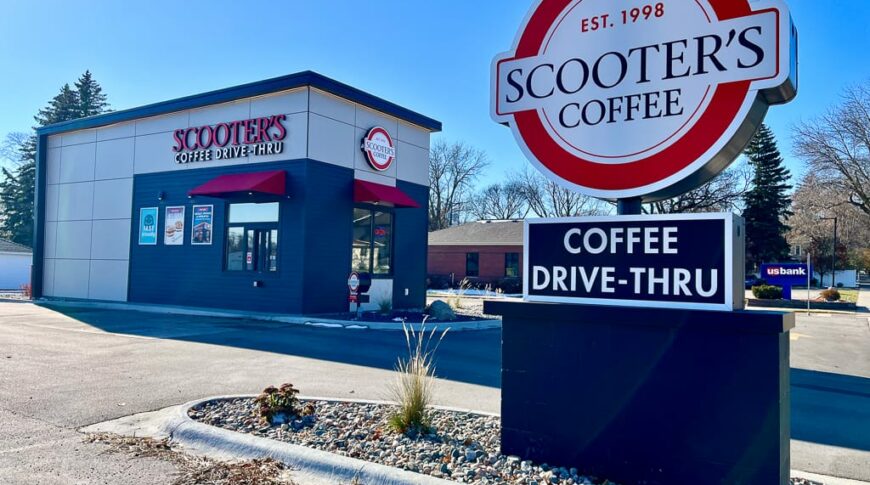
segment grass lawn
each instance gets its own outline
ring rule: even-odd
[[[859,290],[855,289],[844,289],[840,288],[838,290],[841,296],[841,300],[845,302],[853,303],[857,303],[859,292]]]

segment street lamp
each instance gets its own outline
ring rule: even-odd
[[[836,287],[835,281],[836,271],[836,261],[837,241],[837,237],[838,217],[819,217],[820,220],[833,220],[834,222],[833,242],[832,255],[831,259],[832,261],[832,282],[831,289]]]

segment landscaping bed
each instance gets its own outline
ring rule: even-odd
[[[782,308],[807,309],[807,300],[801,300],[767,299],[748,299],[748,306],[754,307],[771,308]],[[810,300],[810,309],[823,310],[857,311],[857,303],[840,301],[832,302],[816,300]]]
[[[300,405],[313,413],[279,424],[267,425],[259,418],[258,407],[253,398],[238,398],[209,402],[188,411],[191,419],[222,428],[295,444],[463,483],[486,484],[605,484],[613,482],[579,475],[576,469],[555,468],[499,454],[500,422],[498,417],[462,412],[434,409],[430,411],[431,434],[397,433],[391,430],[389,419],[397,407],[383,404],[350,402],[310,401],[301,400]]]

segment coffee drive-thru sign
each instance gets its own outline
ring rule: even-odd
[[[785,485],[789,479],[789,331],[794,325],[793,313],[743,312],[744,234],[742,217],[730,214],[640,216],[641,204],[678,196],[711,180],[739,156],[762,122],[769,106],[788,102],[797,95],[797,33],[786,5],[780,0],[538,0],[519,29],[512,51],[497,56],[492,62],[491,117],[509,127],[524,154],[545,176],[568,189],[618,203],[619,216],[527,220],[525,225],[524,302],[486,301],[483,312],[502,315],[502,453],[562,466],[625,483],[670,484],[732,483]]]
[[[642,197],[646,202],[673,197],[703,184],[729,165],[744,148],[760,124],[769,105],[790,101],[797,93],[797,36],[787,7],[780,1],[714,0],[625,1],[593,0],[543,0],[533,7],[516,37],[514,49],[493,60],[491,115],[496,122],[508,124],[528,159],[552,180],[585,194],[606,199]]]

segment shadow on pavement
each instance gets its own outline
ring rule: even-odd
[[[132,311],[46,306],[50,309],[64,314],[85,324],[111,333],[141,336],[240,348],[376,368],[393,369],[399,356],[408,356],[403,332],[315,327],[240,319],[158,314]],[[491,387],[500,387],[500,348],[501,330],[494,329],[448,333],[438,349],[436,356],[436,374],[441,378]]]
[[[791,403],[792,439],[866,451],[870,451],[870,379],[861,377],[792,368],[791,373]]]
[[[315,327],[235,319],[156,314],[128,311],[61,307],[49,307],[85,324],[107,332],[233,347],[384,369],[393,369],[398,357],[407,355],[403,333],[394,331],[356,330]],[[792,438],[804,441],[861,450],[870,451],[870,379],[866,378],[793,368],[791,372],[791,402]],[[437,375],[446,379],[496,388],[500,388],[500,350],[501,330],[489,330],[448,333],[437,352]]]

